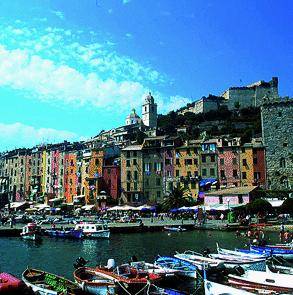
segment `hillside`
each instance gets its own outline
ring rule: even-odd
[[[198,139],[201,132],[206,131],[207,135],[210,137],[222,135],[229,135],[233,137],[241,137],[243,142],[249,142],[252,137],[257,137],[261,136],[261,122],[260,109],[251,107],[233,111],[229,110],[225,107],[221,107],[216,111],[212,111],[201,114],[196,114],[189,112],[183,115],[173,111],[165,115],[158,115],[158,126],[160,134],[165,134],[174,135],[178,134],[178,129],[185,128],[187,133],[183,132],[182,136],[187,139]]]

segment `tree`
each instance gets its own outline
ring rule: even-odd
[[[257,214],[264,213],[268,213],[273,211],[273,208],[271,204],[267,201],[263,199],[257,199],[252,202],[247,204],[246,207],[248,212],[249,211],[250,213]]]
[[[287,198],[283,203],[280,208],[280,211],[283,213],[289,214],[293,214],[293,199],[291,198]]]
[[[172,191],[169,195],[165,197],[162,203],[162,208],[166,211],[168,211],[173,208],[178,208],[184,206],[189,206],[191,203],[192,202],[191,197],[187,196],[186,193],[186,189],[180,186],[176,186],[178,187],[174,187]]]

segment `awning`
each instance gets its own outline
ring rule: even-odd
[[[199,186],[201,187],[207,185],[213,185],[217,183],[217,179],[213,178],[205,178],[207,179],[203,179],[199,182]]]
[[[29,203],[25,202],[11,202],[10,205],[10,209],[16,209],[21,207]],[[7,209],[9,208],[9,204],[6,204],[5,207]]]
[[[54,198],[49,200],[49,202],[52,202],[63,201],[63,198],[59,197],[58,198]]]
[[[271,207],[277,208],[275,207],[279,207],[283,204],[284,200],[272,199],[267,199],[267,201],[273,206]]]
[[[83,206],[80,208],[86,211],[89,211],[93,209],[95,206],[96,205],[84,205],[86,206]]]
[[[111,208],[110,208],[106,211],[124,211],[135,210],[136,208],[137,207],[127,206],[129,205],[125,205],[123,206],[115,206]]]
[[[77,200],[85,198],[85,195],[76,195],[78,196],[73,196],[73,200]]]
[[[37,205],[33,206],[39,210],[42,210],[46,208],[50,208],[50,206],[45,204],[35,204]]]

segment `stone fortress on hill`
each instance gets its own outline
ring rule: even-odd
[[[225,202],[233,195],[236,203],[247,199],[247,195],[257,187],[279,191],[292,192],[293,178],[293,151],[292,147],[293,121],[293,99],[279,97],[278,88],[278,78],[274,77],[268,82],[261,81],[242,87],[230,87],[219,96],[209,95],[176,111],[180,114],[191,112],[198,114],[216,110],[225,105],[229,110],[256,107],[261,111],[262,138],[252,138],[250,142],[242,142],[240,137],[234,137],[228,134],[211,137],[184,139],[179,132],[172,136],[158,127],[157,105],[153,96],[149,93],[142,104],[141,118],[134,109],[126,118],[124,125],[106,131],[102,131],[96,136],[84,141],[71,143],[66,141],[61,143],[39,145],[32,148],[22,148],[0,153],[0,207],[12,201],[30,200],[52,204],[59,201],[71,204],[101,205],[105,200],[105,193],[113,200],[136,204],[148,202],[159,202],[173,190],[174,186],[183,186],[191,198],[205,197],[204,202],[212,201]],[[225,199],[222,195],[226,190],[231,195]],[[141,135],[140,142],[137,135]]]
[[[273,98],[279,97],[278,90],[278,77],[273,77],[271,81],[267,82],[263,81],[259,81],[246,86],[240,87],[230,87],[218,96],[212,95],[207,96],[209,97],[204,97],[180,109],[179,113],[183,114],[187,112],[191,112],[196,114],[209,112],[210,111],[219,109],[220,106],[227,106],[229,110],[237,108],[258,107],[262,105],[264,97]]]

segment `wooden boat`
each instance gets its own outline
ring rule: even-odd
[[[199,270],[203,270],[204,267],[215,267],[222,263],[224,263],[220,260],[208,257],[206,257],[199,253],[197,253],[193,251],[188,250],[183,253],[177,253],[173,256],[183,261],[186,261],[196,266]]]
[[[62,295],[85,294],[78,285],[71,281],[67,279],[48,272],[31,268],[27,268],[22,274],[22,278],[24,282],[27,286],[32,288],[35,293],[41,295]]]
[[[247,270],[242,276],[232,275],[228,275],[228,283],[234,287],[240,288],[244,290],[256,292],[259,294],[293,294],[293,283],[292,276],[290,275],[259,271]]]
[[[173,232],[181,232],[186,231],[186,229],[181,227],[181,226],[176,227],[168,226],[164,226],[164,230],[166,231]]]
[[[113,270],[103,267],[93,268],[83,267],[75,270],[74,275],[75,281],[81,286],[83,290],[91,294],[100,295],[124,294],[128,294],[132,292],[139,294],[144,294],[143,290],[147,291],[147,287],[151,283],[159,280],[160,276],[155,274],[151,274],[140,272],[133,268],[128,265],[121,265]]]
[[[22,228],[22,232],[20,234],[21,238],[25,240],[31,240],[35,241],[37,240],[41,240],[41,227],[34,223],[29,223]]]
[[[95,239],[104,238],[108,239],[110,236],[110,231],[107,226],[106,224],[100,223],[80,223],[75,225],[75,230],[82,230],[83,234],[84,237],[87,238]]]
[[[26,286],[23,281],[19,279],[8,273],[0,273],[0,294],[26,294]]]
[[[163,256],[156,258],[155,265],[159,265],[160,267],[169,269],[173,269],[177,271],[179,276],[187,277],[196,279],[197,275],[197,267],[189,262],[178,259],[179,258],[164,256]]]
[[[288,259],[293,259],[293,249],[285,249],[276,247],[264,246],[265,247],[259,246],[250,246],[250,250],[256,252],[260,254],[265,254],[277,256],[281,256]]]
[[[48,229],[50,230],[45,230],[45,234],[51,237],[60,238],[77,239],[81,239],[83,236],[83,231],[81,230],[70,229],[66,230],[52,229]]]
[[[144,272],[156,274],[162,277],[163,278],[170,277],[174,277],[174,275],[178,273],[178,271],[173,269],[168,268],[166,267],[164,268],[159,265],[157,265],[149,263],[143,261],[139,261],[137,262],[132,262],[131,261],[130,266],[135,268],[138,272]]]

